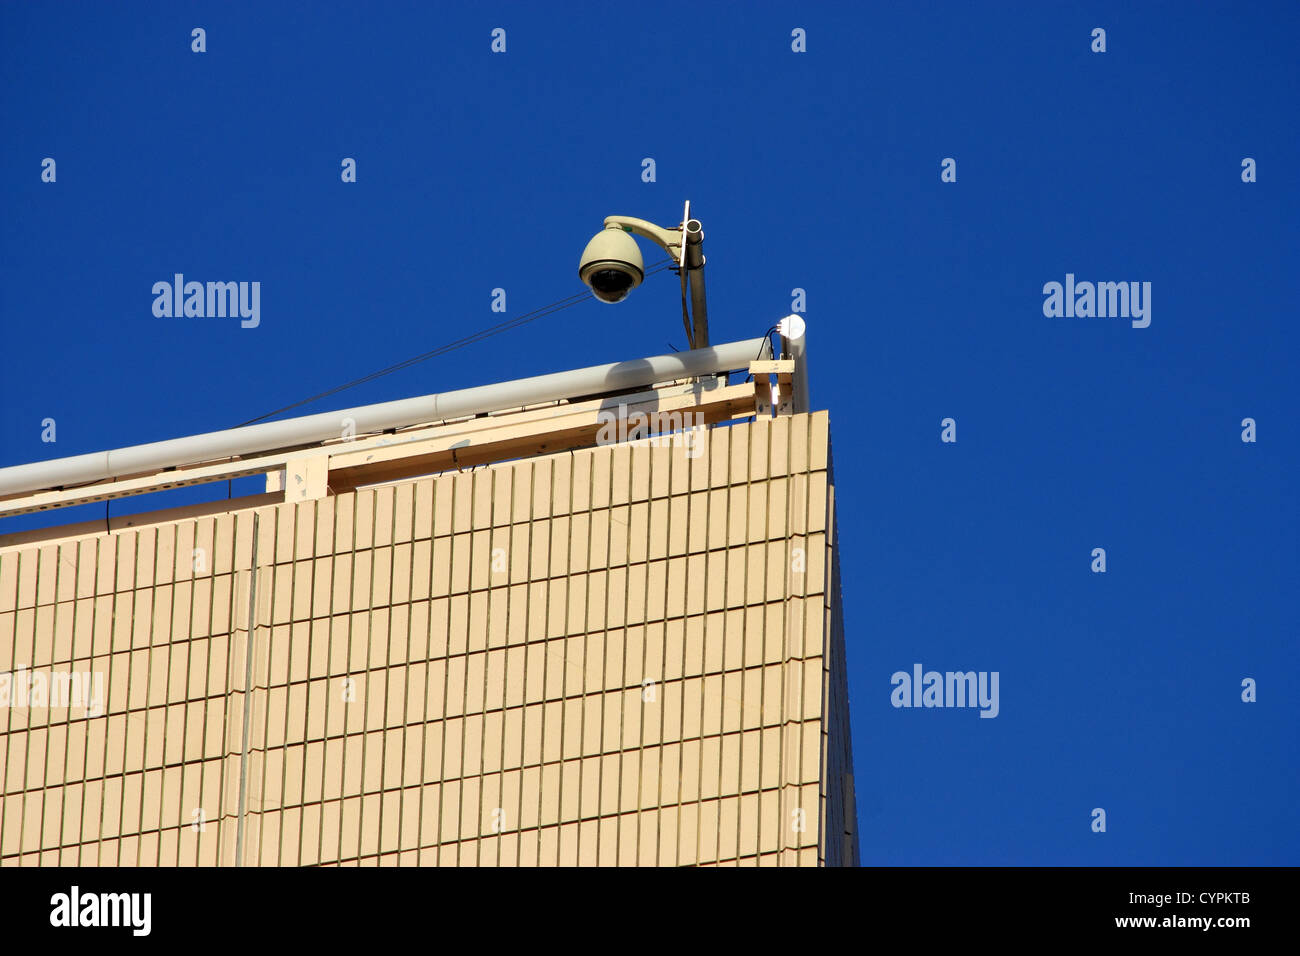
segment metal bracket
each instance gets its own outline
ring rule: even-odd
[[[756,414],[760,417],[785,416],[793,414],[793,376],[796,362],[792,359],[758,360],[750,363],[749,371],[754,381]]]

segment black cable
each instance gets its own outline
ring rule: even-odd
[[[430,351],[302,400],[280,408],[242,423],[237,428],[253,424],[379,378],[456,350],[563,310],[588,299],[591,295],[584,291],[570,296],[522,315],[453,341]],[[675,260],[667,259],[657,263],[644,274],[649,276],[675,267]]]
[[[761,359],[763,349],[766,346],[770,347],[770,336],[775,332],[779,331],[780,325],[774,325],[767,330],[763,337],[763,345],[760,345],[759,351],[754,361]],[[752,373],[746,377],[745,382],[752,381]],[[775,356],[775,349],[773,348],[773,353]]]

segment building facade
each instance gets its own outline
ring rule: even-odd
[[[436,428],[414,433],[412,443],[328,444],[269,473],[267,495],[101,524],[10,535],[0,545],[0,865],[856,865],[858,857],[828,414],[772,414],[746,385],[714,390],[711,406],[680,385],[653,392],[653,405],[703,409],[710,424],[668,436],[592,442],[592,431],[561,427],[536,411],[496,417],[492,426],[515,429],[474,462]]]

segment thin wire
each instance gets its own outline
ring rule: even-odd
[[[764,348],[771,346],[770,337],[773,333],[780,330],[780,325],[774,325],[767,330],[763,337],[763,343],[760,347],[755,359],[757,361],[761,359]],[[746,377],[745,382],[752,381],[752,373]],[[775,354],[775,349],[773,348],[773,354]]]
[[[240,424],[237,428],[250,425],[363,384],[475,343],[503,332],[508,331],[576,305],[590,297],[588,292],[580,292],[499,324],[445,344],[437,348],[357,379],[340,385],[313,396],[285,406]],[[647,277],[677,266],[675,260],[667,259],[656,264],[645,273]]]
[[[780,325],[774,325],[765,332],[762,338],[762,343],[756,356],[755,361],[761,360],[764,348],[771,348],[773,355],[776,354],[775,347],[772,346],[770,338],[773,333],[780,331]],[[758,419],[757,411],[754,415],[749,417],[747,421],[755,423]],[[749,383],[753,378],[752,372],[745,378],[744,383]]]

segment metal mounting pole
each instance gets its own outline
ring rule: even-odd
[[[689,280],[692,315],[694,325],[692,346],[697,349],[707,347],[709,340],[704,274],[705,258],[702,251],[702,244],[704,236],[702,225],[698,219],[688,219],[684,225],[685,265]]]

